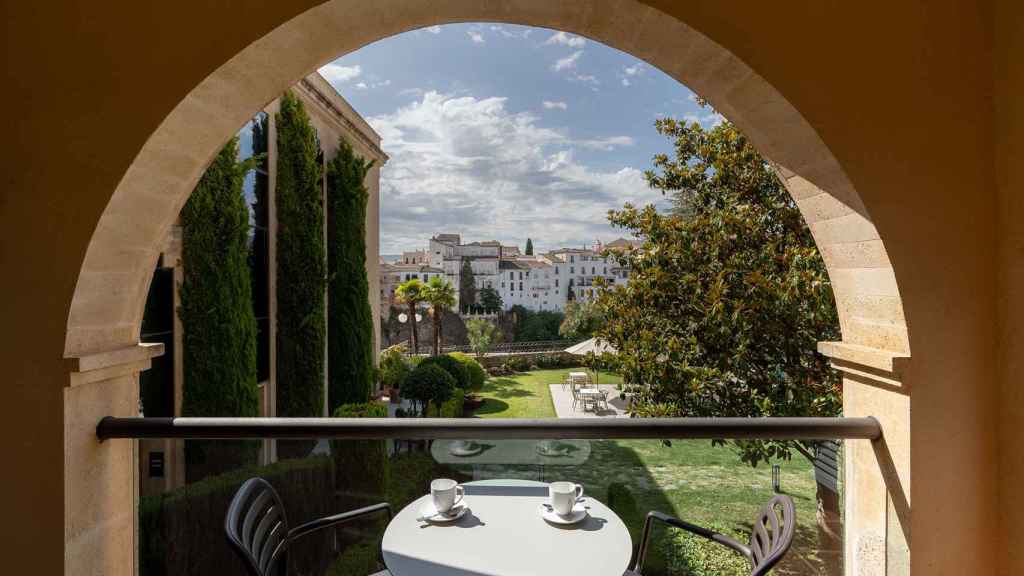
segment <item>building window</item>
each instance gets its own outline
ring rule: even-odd
[[[572,255],[570,255],[570,262],[573,263],[575,262],[575,257]]]
[[[146,343],[163,343],[165,347],[164,355],[152,359],[151,369],[141,372],[139,377],[140,397],[144,417],[174,417],[174,319],[175,311],[173,298],[174,290],[174,268],[156,268],[153,276],[145,306],[140,341]]]
[[[575,269],[574,267],[570,267],[570,273],[573,274],[575,273]]]
[[[607,273],[607,267],[604,267],[603,270],[603,274],[607,275],[608,271]]]
[[[268,381],[270,374],[270,318],[269,221],[269,179],[267,166],[268,134],[268,115],[261,111],[239,131],[239,158],[244,160],[254,157],[261,157],[255,168],[246,174],[243,183],[243,193],[249,208],[249,259],[252,288],[253,307],[257,325],[257,382]]]
[[[559,279],[556,278],[555,281],[555,286],[556,288],[559,287]]]
[[[596,268],[592,266],[591,271],[591,275],[596,274]]]
[[[503,290],[506,286],[506,283],[504,282],[501,283],[501,287]]]
[[[523,289],[523,284],[521,281],[519,284],[519,290],[522,291]]]
[[[559,273],[559,268],[557,267],[556,266],[554,270],[556,275],[560,274]]]

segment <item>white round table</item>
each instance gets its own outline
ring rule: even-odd
[[[398,513],[389,524],[383,537],[382,550],[385,563],[393,576],[568,576],[573,575],[602,576],[621,576],[628,566],[632,550],[631,536],[621,519],[605,505],[585,493],[585,503],[589,510],[588,518],[573,526],[556,526],[545,521],[538,512],[541,503],[547,501],[547,483],[518,480],[485,480],[465,483],[465,503],[471,508],[462,518],[449,524],[429,524],[417,520],[422,505],[431,498],[427,495],[413,502]]]

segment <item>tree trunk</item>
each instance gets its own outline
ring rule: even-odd
[[[438,309],[435,314],[435,319],[436,325],[435,329],[436,349],[435,355],[440,355],[441,353],[443,341],[442,335],[443,327],[443,316],[444,312],[443,309]]]
[[[409,318],[411,329],[410,337],[413,355],[418,355],[418,346],[417,325],[416,318],[415,303],[410,302],[409,307],[410,311]]]

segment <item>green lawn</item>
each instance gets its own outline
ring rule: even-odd
[[[550,394],[549,385],[560,383],[570,371],[579,371],[581,368],[568,368],[564,369],[540,370],[519,374],[515,376],[491,378],[487,381],[479,394],[484,400],[483,405],[475,411],[476,416],[483,418],[552,418],[556,417]],[[615,374],[601,372],[598,377],[598,381],[603,384],[620,383],[621,379]]]
[[[590,442],[590,457],[580,466],[546,466],[542,472],[536,466],[503,465],[479,466],[475,470],[477,477],[536,478],[542,473],[545,480],[564,479],[582,483],[587,493],[604,501],[621,500],[613,505],[631,530],[637,543],[647,510],[660,510],[697,523],[737,534],[748,533],[756,510],[772,496],[771,466],[761,465],[755,469],[742,462],[729,447],[713,446],[709,440],[673,441],[670,447],[657,440],[604,440]],[[546,418],[555,416],[547,385],[559,382],[570,369],[532,371],[510,377],[491,378],[480,392],[486,401],[475,414],[484,418]],[[775,570],[775,574],[824,574],[823,560],[817,552],[815,482],[810,462],[796,454],[792,460],[780,462],[782,490],[795,499],[799,524],[797,541],[785,563]],[[648,574],[689,574],[679,568],[680,561],[666,560],[678,548],[666,545],[665,533],[659,531]],[[609,486],[620,485],[611,490],[627,494],[625,505],[621,504],[622,499],[609,496]],[[618,377],[612,374],[600,374],[600,383],[618,383]],[[727,576],[735,572],[722,567],[710,572]],[[676,566],[667,571],[666,564]]]

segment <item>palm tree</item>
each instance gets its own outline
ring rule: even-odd
[[[440,355],[442,334],[442,317],[445,311],[453,307],[456,303],[455,290],[451,284],[440,277],[436,276],[426,284],[424,300],[430,303],[434,327],[434,356]]]
[[[408,305],[409,309],[409,320],[411,328],[411,334],[410,338],[413,355],[418,354],[418,343],[416,317],[416,308],[419,303],[425,300],[427,285],[418,279],[406,280],[395,289],[395,297],[397,301]]]

